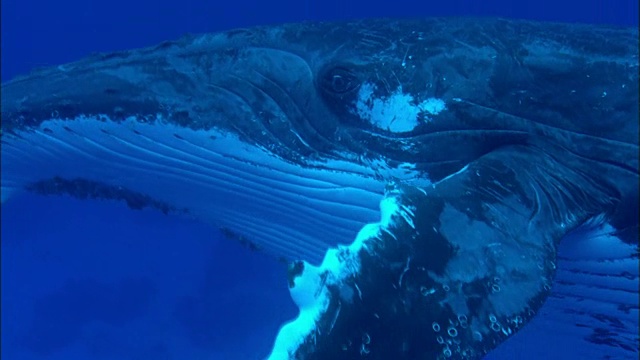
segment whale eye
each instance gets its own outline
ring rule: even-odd
[[[323,78],[322,85],[323,88],[328,91],[335,94],[344,94],[351,91],[355,89],[359,86],[359,80],[357,76],[351,71],[343,67],[335,67],[326,72]]]

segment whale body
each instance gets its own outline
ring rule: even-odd
[[[576,230],[606,233],[606,246],[620,249],[615,256],[584,254],[586,266],[610,260],[621,264],[609,277],[627,279],[624,288],[638,285],[638,30],[612,27],[499,19],[440,18],[416,20],[371,19],[338,23],[302,23],[245,29],[188,37],[149,48],[96,55],[74,63],[38,70],[2,84],[2,189],[3,203],[23,191],[123,200],[132,208],[148,207],[199,219],[223,230],[226,235],[291,263],[288,284],[301,313],[278,332],[270,359],[439,359],[472,359],[484,356],[532,319],[549,294],[554,281],[559,241]],[[638,352],[637,321],[618,327],[619,347],[632,356]],[[638,313],[637,293],[618,308]]]

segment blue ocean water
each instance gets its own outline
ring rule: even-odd
[[[285,266],[260,253],[253,252],[225,238],[216,230],[202,224],[150,210],[132,211],[123,204],[106,201],[82,201],[65,197],[22,195],[2,206],[2,320],[1,339],[2,359],[32,360],[47,359],[259,359],[268,352],[279,325],[296,314],[287,291]],[[601,23],[631,26],[638,26],[638,4],[637,0],[597,1],[542,0],[535,2],[451,0],[439,2],[391,1],[273,1],[243,0],[220,2],[198,0],[168,1],[148,1],[8,0],[2,2],[2,81],[33,68],[72,61],[96,51],[109,51],[150,45],[188,33],[210,32],[246,26],[306,20],[332,20],[349,18],[460,15],[496,16],[572,22]],[[493,359],[537,359],[543,357],[561,358],[572,355],[573,338],[558,329],[552,309],[489,357]]]

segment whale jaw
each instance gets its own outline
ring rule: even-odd
[[[285,160],[230,133],[216,129],[196,130],[181,127],[161,119],[151,123],[140,122],[133,118],[118,122],[105,118],[79,117],[72,120],[50,119],[33,129],[3,134],[2,159],[2,197],[4,202],[14,194],[27,189],[42,193],[66,193],[81,197],[122,199],[132,207],[156,207],[163,211],[184,213],[223,229],[226,234],[284,259],[304,259],[312,263],[319,262],[328,247],[351,241],[363,225],[376,219],[385,184],[370,167],[342,160],[312,161],[297,163]]]

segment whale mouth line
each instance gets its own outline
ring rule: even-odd
[[[253,68],[253,73],[261,78],[271,86],[271,89],[267,89],[265,85],[247,78],[235,75],[228,75],[235,81],[231,84],[219,85],[213,85],[217,88],[222,89],[233,96],[237,98],[249,107],[253,111],[253,116],[261,125],[262,131],[267,132],[269,137],[277,140],[280,146],[286,146],[286,140],[282,137],[288,135],[287,132],[274,131],[273,126],[276,122],[288,122],[297,121],[305,117],[293,100],[281,86],[266,75]],[[295,135],[303,147],[314,150],[292,127],[288,130]],[[246,84],[250,89],[242,89],[238,88],[237,84]],[[254,93],[256,92],[261,95],[260,102],[250,98],[258,96]],[[279,97],[276,97],[274,91],[278,93]],[[290,112],[284,109],[289,107]],[[290,111],[295,111],[295,114],[291,114]],[[253,94],[245,94],[249,92],[254,92]]]

